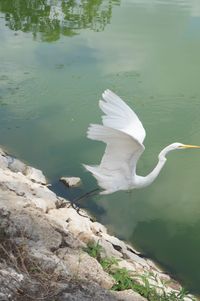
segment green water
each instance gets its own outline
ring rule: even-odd
[[[85,135],[88,124],[100,121],[100,112],[98,108],[98,100],[104,89],[110,88],[124,98],[139,115],[147,131],[147,136],[145,142],[146,150],[139,163],[138,174],[145,175],[152,169],[157,160],[157,155],[162,148],[171,142],[181,142],[189,144],[200,144],[200,2],[196,0],[168,1],[160,0],[89,0],[65,1],[51,0],[0,0],[0,144],[18,157],[43,170],[53,185],[54,190],[71,199],[96,187],[95,179],[83,170],[81,163],[98,163],[104,148],[102,144],[87,140]],[[155,183],[145,189],[128,192],[120,192],[107,196],[99,196],[83,201],[82,206],[87,208],[114,233],[130,242],[145,254],[156,260],[168,271],[173,273],[189,290],[200,294],[200,153],[196,150],[171,153],[168,157],[168,162]],[[63,175],[80,176],[84,182],[81,188],[67,191],[57,180]]]

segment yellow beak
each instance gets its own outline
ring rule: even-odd
[[[200,149],[200,146],[192,145],[182,145],[184,146],[180,146],[180,148],[189,148]]]

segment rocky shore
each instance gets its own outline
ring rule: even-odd
[[[181,290],[181,285],[162,271],[149,259],[144,258],[131,246],[108,233],[106,227],[92,220],[88,213],[82,210],[78,211],[72,207],[69,201],[59,197],[48,188],[46,179],[41,171],[27,165],[0,149],[0,300],[31,300],[84,301],[89,300],[104,301],[108,300],[139,301],[149,300],[152,293],[164,296],[177,296],[177,301]],[[125,275],[131,282],[131,288],[122,285],[122,281],[115,275]],[[185,294],[184,299],[192,300],[191,296]],[[134,292],[132,286],[136,288]]]

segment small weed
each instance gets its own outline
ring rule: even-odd
[[[103,257],[100,261],[100,263],[102,267],[104,270],[105,271],[109,273],[111,273],[111,270],[114,265],[116,267],[118,264],[119,259],[118,261],[116,258],[112,257],[111,258],[105,257],[104,259]]]
[[[86,252],[92,257],[96,258],[99,262],[101,259],[101,252],[103,249],[101,245],[100,246],[99,242],[95,243],[92,242],[88,244],[86,248],[82,249]]]
[[[141,295],[149,300],[159,300],[157,299],[152,298],[155,294],[156,298],[158,296],[156,292],[155,288],[150,288],[150,286],[147,278],[145,278],[145,280],[144,285],[139,283],[138,281],[133,279],[133,275],[126,269],[124,268],[120,269],[116,269],[114,273],[112,275],[116,281],[116,283],[113,287],[112,289],[118,291],[129,289],[131,289],[137,292]]]
[[[116,281],[116,283],[112,288],[113,290],[120,291],[122,290],[131,289],[137,292],[148,300],[151,301],[183,301],[186,296],[187,296],[188,292],[183,289],[182,289],[178,292],[174,292],[166,293],[163,288],[161,295],[156,290],[157,286],[150,285],[148,278],[148,275],[140,275],[140,277],[142,280],[143,284],[139,283],[137,279],[134,279],[134,277],[127,269],[123,268],[124,269],[116,269],[114,273],[112,275]],[[139,275],[135,275],[138,278]],[[193,300],[192,297],[191,300]]]
[[[133,287],[133,281],[130,275],[130,273],[127,269],[123,268],[117,268],[112,274],[113,278],[117,281],[116,282],[112,288],[113,290],[118,291],[129,289],[132,289]]]
[[[173,291],[166,294],[164,287],[150,284],[150,279],[151,279],[157,282],[157,277],[154,273],[150,272],[145,274],[134,274],[129,271],[125,268],[119,268],[118,265],[119,260],[113,257],[106,257],[102,258],[101,253],[103,249],[98,242],[96,243],[89,243],[87,248],[83,249],[91,256],[97,259],[101,265],[103,269],[115,279],[116,283],[113,285],[112,290],[117,291],[121,291],[131,289],[147,299],[149,301],[183,301],[186,296],[192,301],[196,300],[188,296],[188,292],[184,289],[179,290],[181,291]],[[163,281],[163,286],[165,286],[165,284]],[[169,282],[169,279],[166,283]]]

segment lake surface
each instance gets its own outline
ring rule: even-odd
[[[72,200],[98,186],[90,174],[84,171],[81,163],[98,163],[104,149],[103,144],[86,139],[86,130],[89,123],[100,122],[100,111],[98,107],[98,101],[103,91],[108,88],[119,94],[136,111],[143,123],[147,133],[145,141],[146,149],[138,165],[138,174],[145,175],[153,168],[157,161],[157,155],[164,146],[173,142],[182,142],[188,144],[200,144],[200,2],[196,0],[120,0],[88,0],[64,1],[0,0],[0,144],[13,154],[44,171],[56,192]],[[200,293],[200,156],[198,149],[169,153],[167,164],[156,181],[149,187],[129,193],[121,192],[106,196],[98,196],[81,201],[81,206],[88,208],[97,219],[108,226],[111,232],[130,242],[141,251],[155,260],[165,269],[180,279],[187,289],[198,294]],[[80,188],[67,190],[58,180],[60,176],[81,176],[83,184]]]

